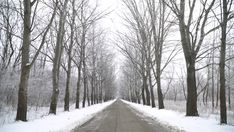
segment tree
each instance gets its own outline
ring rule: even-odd
[[[52,82],[53,86],[53,90],[51,98],[50,107],[49,113],[52,114],[56,114],[57,105],[59,90],[59,77],[61,61],[61,58],[63,46],[63,38],[65,33],[64,28],[65,23],[66,19],[66,13],[68,0],[64,0],[64,1],[61,6],[59,20],[59,29],[57,33],[57,37],[55,50],[55,54],[53,60],[53,65],[52,74],[53,78]]]
[[[106,15],[105,12],[98,12],[97,7],[98,9],[98,5],[96,4],[94,8],[90,8],[89,3],[91,1],[87,0],[82,0],[80,6],[80,10],[79,14],[78,19],[80,22],[80,38],[79,42],[80,46],[81,64],[83,77],[83,89],[84,87],[83,94],[83,98],[82,107],[85,107],[86,98],[88,102],[88,105],[90,105],[89,93],[88,80],[88,76],[87,61],[88,57],[87,56],[87,47],[90,42],[91,41],[87,39],[87,34],[88,34],[90,30],[92,25],[96,22],[102,18]]]
[[[179,28],[181,39],[181,43],[183,50],[187,71],[187,93],[186,112],[186,116],[198,116],[197,105],[197,97],[196,76],[196,66],[195,68],[197,56],[202,44],[205,37],[213,31],[217,29],[219,27],[215,27],[205,32],[205,28],[207,24],[207,21],[209,17],[209,14],[215,2],[215,0],[210,1],[212,2],[204,1],[200,1],[202,6],[201,12],[196,19],[195,15],[195,8],[198,2],[199,1],[193,0],[187,0],[189,1],[181,0],[180,0],[178,5],[176,1],[166,1],[164,0],[164,1],[168,7],[172,10],[176,16],[179,23]],[[187,13],[189,14],[185,14],[185,9]]]
[[[46,36],[48,32],[54,18],[56,10],[56,7],[54,10],[51,18],[49,23],[46,28],[42,37],[42,40],[40,45],[31,62],[30,64],[29,59],[30,55],[31,35],[32,26],[31,23],[31,17],[32,7],[36,2],[36,6],[34,11],[35,13],[38,5],[38,2],[40,1],[35,0],[32,2],[29,0],[24,0],[24,12],[23,21],[24,25],[23,30],[24,28],[23,35],[22,55],[21,70],[20,81],[18,95],[18,102],[16,120],[28,121],[27,120],[27,96],[28,82],[29,78],[30,70],[32,66],[36,60],[45,42]]]
[[[176,56],[178,52],[175,45],[175,49],[171,50],[169,56],[165,57],[167,59],[164,64],[162,62],[163,50],[166,46],[165,40],[166,40],[170,28],[173,24],[173,20],[170,16],[170,10],[168,11],[166,6],[164,2],[160,0],[159,2],[152,0],[146,0],[148,1],[140,0],[141,1],[133,0],[130,1],[124,0],[123,1],[128,10],[123,19],[127,22],[127,27],[131,33],[131,36],[127,33],[122,35],[123,36],[121,39],[124,46],[118,46],[122,50],[126,57],[130,59],[137,68],[141,74],[142,78],[142,96],[143,104],[152,105],[150,106],[155,107],[154,87],[157,83],[157,88],[159,109],[164,108],[163,97],[161,85],[161,76],[163,71],[172,59]],[[132,52],[132,49],[136,49],[138,51],[136,53]],[[157,82],[154,85],[154,80]],[[135,57],[139,55],[141,57]],[[146,99],[144,98],[146,93]],[[172,20],[172,22],[168,21]]]
[[[72,53],[74,42],[74,35],[75,19],[76,15],[75,12],[76,14],[75,5],[75,0],[72,0],[72,13],[70,27],[70,43],[67,50],[68,58],[67,63],[67,67],[66,74],[67,72],[66,87],[65,94],[64,103],[65,101],[64,105],[64,109],[65,111],[69,111],[69,104],[70,92],[69,92],[71,73],[72,55]]]
[[[225,72],[226,50],[227,40],[226,42],[227,34],[227,28],[228,20],[229,20],[234,17],[230,15],[230,12],[232,5],[233,0],[229,1],[225,0],[223,0],[223,4],[221,1],[220,4],[221,6],[222,4],[221,12],[222,12],[221,16],[222,14],[221,20],[218,19],[219,22],[221,27],[221,41],[220,48],[221,46],[220,55],[219,63],[220,81],[219,79],[220,83],[220,123],[223,124],[227,124],[227,118],[226,101],[226,81]]]
[[[20,120],[25,121],[27,120],[27,91],[29,75],[30,71],[29,58],[29,49],[31,42],[30,38],[31,34],[31,1],[29,0],[24,0],[24,26],[23,37],[22,54],[21,73],[19,88],[18,97],[18,104],[16,120]]]
[[[82,64],[81,59],[82,61],[81,50],[81,46],[80,48],[78,37],[79,35],[77,33],[79,32],[77,32],[75,38],[76,43],[77,47],[75,51],[76,51],[75,53],[76,57],[75,58],[77,59],[72,59],[76,66],[78,71],[77,74],[77,82],[76,86],[77,84],[76,91],[76,104],[75,108],[78,109],[79,107],[80,99],[80,95],[81,79],[81,74]]]
[[[162,73],[165,68],[174,57],[174,56],[178,54],[174,54],[174,53],[176,50],[175,49],[171,52],[169,57],[168,57],[167,61],[163,66],[162,64],[162,60],[163,48],[165,45],[165,40],[167,37],[169,30],[173,24],[173,19],[171,20],[172,22],[168,22],[170,18],[169,15],[171,12],[169,11],[168,13],[167,9],[166,4],[161,0],[157,3],[156,4],[155,0],[148,0],[147,3],[147,7],[149,11],[151,27],[152,29],[152,40],[154,52],[154,62],[150,62],[153,67],[156,63],[155,67],[157,68],[151,68],[154,74],[153,74],[156,80],[157,85],[158,101],[159,109],[163,109],[164,107],[163,97],[161,85],[161,77]],[[155,107],[155,104],[154,106],[152,101],[152,107]],[[154,97],[151,95],[151,99],[152,98]],[[151,58],[150,55],[149,58]],[[153,94],[152,93],[153,91],[150,93]]]
[[[145,11],[145,6],[141,7],[135,0],[126,1],[128,0],[123,0],[123,1],[127,8],[129,12],[131,17],[130,16],[126,14],[124,18],[125,21],[129,24],[128,26],[129,30],[136,36],[127,35],[129,34],[124,34],[124,38],[120,38],[123,42],[121,43],[125,43],[124,47],[118,46],[123,52],[132,62],[137,68],[141,74],[142,80],[142,96],[143,104],[145,104],[149,105],[153,102],[151,102],[152,99],[150,95],[151,94],[150,92],[148,83],[149,79],[149,71],[151,58],[149,57],[151,52],[150,50],[151,46],[150,48],[151,43],[149,38],[150,38],[149,30],[150,28],[149,24],[147,22],[148,18],[144,15]],[[132,55],[131,48],[129,47],[135,48],[138,52],[139,57],[137,61]],[[151,87],[151,92],[152,90],[152,85]],[[142,2],[144,1],[139,1]]]
[[[0,6],[2,6],[0,10],[0,15],[2,19],[2,21],[0,24],[1,25],[0,30],[1,33],[0,38],[1,41],[0,41],[3,50],[1,55],[0,56],[1,57],[0,64],[0,71],[3,71],[7,69],[11,63],[13,55],[14,55],[15,51],[13,43],[13,39],[16,25],[17,25],[17,21],[15,21],[15,19],[18,20],[20,15],[11,9],[14,8],[14,7],[10,1],[8,0],[6,0],[1,3],[0,2]],[[2,72],[0,76],[2,76],[3,73]],[[14,16],[14,20],[12,20],[13,18]]]

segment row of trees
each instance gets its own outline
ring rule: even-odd
[[[75,107],[79,108],[80,99],[82,96],[82,107],[85,107],[86,104],[91,105],[112,99],[115,93],[115,81],[113,61],[114,53],[109,53],[105,38],[106,33],[99,25],[99,20],[106,16],[108,12],[99,10],[97,2],[94,4],[88,0],[55,0],[51,1],[35,0],[13,1],[15,0],[4,0],[0,2],[1,9],[0,26],[0,41],[1,46],[0,48],[1,58],[0,62],[1,66],[1,78],[6,78],[9,72],[20,76],[19,84],[17,112],[16,120],[27,121],[28,91],[31,81],[34,76],[44,77],[38,75],[40,70],[44,74],[52,68],[52,76],[47,80],[43,80],[46,82],[50,81],[53,82],[47,85],[52,85],[52,90],[49,113],[56,114],[59,99],[59,95],[61,88],[64,89],[64,110],[69,111],[71,96],[71,88],[75,95]],[[1,90],[6,98],[7,93],[4,93],[6,88],[5,82],[1,80]],[[76,87],[70,85],[75,78],[77,80]],[[40,98],[46,97],[46,95],[41,94]],[[61,82],[65,82],[65,85],[61,85]],[[34,73],[30,73],[33,69]]]
[[[171,84],[175,79],[173,74],[179,70],[174,67],[166,71],[165,70],[168,65],[175,62],[174,58],[178,57],[182,52],[185,59],[186,83],[186,87],[183,82],[183,91],[186,102],[186,116],[198,116],[197,103],[198,97],[202,92],[204,99],[206,96],[206,103],[209,93],[210,81],[212,77],[212,97],[212,105],[214,102],[214,73],[216,62],[218,59],[219,68],[217,84],[220,84],[217,92],[220,102],[220,123],[227,123],[226,104],[226,89],[228,85],[230,89],[230,83],[226,85],[226,78],[225,66],[227,61],[231,61],[233,57],[233,54],[226,55],[226,46],[230,44],[229,49],[231,51],[233,47],[233,41],[227,41],[227,39],[232,40],[230,33],[232,32],[233,4],[233,0],[225,1],[227,0],[219,1],[213,0],[209,1],[205,0],[200,1],[192,0],[177,0],[161,0],[157,1],[153,0],[122,0],[127,10],[122,18],[125,20],[128,31],[119,34],[120,41],[118,46],[126,57],[126,58],[123,68],[124,87],[128,88],[121,93],[122,96],[132,101],[140,102],[141,98],[144,104],[155,107],[154,86],[156,85],[157,89],[158,105],[159,109],[164,109],[164,99],[169,90],[172,85]],[[166,77],[166,74],[171,74],[167,85],[162,90],[161,78]],[[199,75],[207,69],[208,73],[201,75],[206,76],[207,83],[204,84],[202,79],[199,79]],[[179,37],[175,34],[180,34],[180,40],[181,41],[176,41]],[[229,97],[230,99],[231,90],[229,91]],[[185,92],[185,88],[187,88],[187,92]],[[210,72],[212,69],[212,76]],[[213,42],[208,40],[214,40]],[[229,75],[229,81],[231,78]]]

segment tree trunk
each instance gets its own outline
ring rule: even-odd
[[[143,81],[144,89],[146,93],[146,105],[150,106],[150,94],[147,83],[147,78],[144,74]]]
[[[86,56],[85,49],[86,51],[85,44],[85,40],[86,34],[85,29],[86,31],[86,26],[84,25],[82,25],[83,31],[82,31],[81,46],[81,54],[82,58],[81,59],[83,67],[82,69],[83,73],[83,85],[84,89],[82,106],[84,109],[86,100],[87,94],[87,79],[86,62],[85,58]]]
[[[159,109],[164,109],[163,95],[162,93],[161,86],[161,78],[159,77],[156,78],[157,86],[158,100]]]
[[[152,78],[149,70],[149,81],[150,89],[151,97],[151,101],[152,103],[151,104],[152,108],[156,107],[155,104],[154,89],[153,91]]]
[[[18,95],[18,102],[17,111],[16,120],[27,121],[27,97],[28,83],[30,71],[29,56],[30,46],[31,42],[30,38],[31,34],[31,1],[29,0],[24,0],[24,27],[23,36],[22,55],[21,72],[19,88]]]
[[[228,104],[230,111],[231,109],[231,64],[229,60],[229,64],[228,77],[229,75],[228,84]]]
[[[160,56],[158,62],[155,63],[157,63],[156,72],[157,76],[156,74],[157,89],[158,97],[158,101],[159,109],[164,109],[163,94],[162,95],[161,82],[161,58]]]
[[[91,83],[91,104],[92,106],[95,102],[95,99],[94,101],[95,97],[95,92],[94,79],[94,71],[92,72]]]
[[[178,17],[179,21],[179,25],[181,40],[183,51],[186,63],[187,73],[187,91],[186,110],[186,116],[198,116],[197,105],[197,96],[196,79],[195,69],[196,55],[196,51],[193,51],[195,50],[191,48],[190,38],[187,27],[184,22],[185,22],[184,17],[185,4],[185,0],[181,0],[180,3],[180,14]]]
[[[211,73],[212,71],[211,75],[212,83],[211,89],[212,87],[211,92],[211,94],[212,108],[213,109],[215,105],[215,98],[214,91],[215,87],[214,89],[215,85],[214,74],[214,49],[212,49],[212,64],[211,71],[212,69]],[[213,41],[212,47],[214,48],[214,46],[215,42]]]
[[[67,72],[66,87],[65,94],[64,103],[65,101],[64,107],[64,111],[69,111],[69,107],[70,91],[69,93],[70,89],[70,83],[71,69],[72,55],[72,51],[74,42],[73,38],[74,40],[74,33],[75,17],[75,0],[72,1],[72,7],[73,5],[72,10],[72,23],[70,25],[71,30],[70,34],[71,32],[70,42],[68,50],[68,63],[67,61],[68,67]]]
[[[99,82],[100,80],[99,85],[99,93],[98,97],[99,103],[102,103],[103,97],[102,98],[103,94],[103,87],[102,89],[103,85],[102,86],[103,81],[101,75],[99,78],[100,79]]]
[[[186,63],[187,63],[187,100],[186,105],[187,103],[186,112],[186,116],[198,116],[197,105],[197,93],[196,84],[195,67],[195,59],[191,58],[193,59],[190,58]]]
[[[70,88],[70,83],[71,69],[71,52],[73,43],[71,39],[71,41],[71,42],[69,46],[68,55],[68,68],[67,72],[66,85],[65,96],[64,100],[65,104],[64,105],[64,111],[69,111],[69,103],[70,94],[69,90],[70,92],[69,88],[70,90],[69,86]],[[72,40],[73,37],[71,37]]]
[[[77,83],[76,96],[76,109],[79,109],[80,97],[80,88],[81,74],[81,61],[78,67],[78,76]]]
[[[66,16],[66,9],[68,1],[69,0],[65,0],[62,9],[60,11],[59,28],[57,35],[56,45],[55,49],[55,53],[53,63],[53,67],[52,71],[53,81],[52,79],[53,85],[53,92],[51,98],[50,108],[49,113],[52,114],[56,114],[57,106],[58,97],[59,93],[59,77],[60,69],[61,59],[62,51],[63,45],[62,47],[63,41],[64,33],[64,28]]]
[[[69,89],[70,85],[69,87],[70,83],[70,79],[71,69],[71,64],[68,64],[68,69],[67,73],[66,86],[65,94],[64,103],[64,111],[69,111],[69,101],[70,93],[69,91],[70,87]],[[68,63],[70,63],[69,61]]]
[[[99,85],[100,87],[98,78],[97,76],[97,82],[96,85],[97,85],[96,89],[97,87],[96,92],[96,96],[95,94],[96,100],[95,98],[97,105],[99,102],[99,89],[100,89]]]
[[[219,65],[220,71],[220,123],[223,124],[227,124],[227,119],[226,102],[226,88],[225,83],[226,79],[225,74],[225,67],[226,49],[226,37],[227,31],[226,33],[228,18],[228,14],[229,14],[227,10],[227,0],[223,0],[223,8],[222,6],[223,12],[222,17],[223,19],[221,25],[221,30],[222,34],[221,39],[221,45]]]
[[[220,89],[219,90],[220,86],[220,80],[219,82],[220,76],[218,71],[217,73],[217,84],[215,85],[217,85],[216,98],[216,107],[220,106],[219,105],[219,95],[220,91],[219,93]]]
[[[85,62],[82,63],[84,63],[83,66],[83,85],[84,89],[83,98],[82,106],[84,109],[86,100],[87,94],[87,81],[86,72],[85,68],[86,70]]]
[[[146,105],[145,94],[145,90],[144,85],[143,83],[141,91],[142,93],[141,92],[142,97],[143,105]]]
[[[90,106],[90,96],[89,91],[88,82],[86,83],[87,89],[86,87],[87,91],[87,98],[88,106]]]

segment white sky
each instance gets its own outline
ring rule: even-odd
[[[120,16],[121,12],[122,14],[121,4],[122,6],[121,0],[97,0],[100,7],[98,7],[102,9],[100,10],[106,10],[107,12],[111,12],[111,13],[107,15],[104,19],[102,19],[101,23],[102,27],[106,30],[107,34],[107,42],[110,46],[110,51],[114,51],[112,52],[115,53],[115,57],[114,61],[117,74],[117,78],[120,71],[120,69],[119,69],[122,63],[123,58],[124,58],[122,54],[119,52],[117,47],[114,43],[114,42],[116,39],[116,35],[115,35],[117,31],[119,31],[123,30],[124,27],[122,23],[123,22],[121,17]]]

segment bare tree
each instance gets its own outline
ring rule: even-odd
[[[67,8],[68,0],[64,0],[64,1],[61,6],[60,4],[59,23],[59,28],[57,33],[57,37],[55,50],[55,54],[53,60],[53,67],[52,71],[53,79],[53,90],[51,98],[50,108],[49,113],[52,114],[56,114],[57,105],[59,90],[59,77],[61,61],[61,58],[63,46],[63,38],[65,33],[64,28],[65,23],[66,19],[66,12]]]
[[[167,7],[165,3],[161,0],[157,3],[156,4],[155,0],[152,1],[148,0],[147,2],[147,6],[149,11],[151,27],[152,27],[152,34],[154,46],[153,48],[154,50],[154,59],[155,59],[154,63],[156,63],[156,72],[153,67],[152,69],[154,74],[153,74],[156,80],[157,85],[158,101],[159,109],[163,109],[164,107],[163,97],[161,85],[161,75],[163,71],[165,68],[176,54],[174,54],[174,52],[175,50],[172,51],[170,56],[169,57],[167,62],[162,66],[162,55],[163,47],[165,44],[165,40],[168,34],[170,27],[172,26],[173,19],[171,20],[172,22],[169,22],[169,19],[171,19],[169,14],[172,12],[168,11],[167,12]]]
[[[27,120],[27,93],[29,76],[30,70],[32,66],[36,60],[39,54],[39,53],[43,46],[45,42],[46,36],[48,32],[54,18],[55,14],[56,8],[55,8],[49,23],[47,26],[45,31],[42,37],[42,40],[40,46],[32,60],[30,64],[29,59],[30,55],[31,35],[32,26],[31,17],[32,7],[35,3],[36,5],[34,12],[36,12],[36,11],[38,4],[39,1],[35,0],[32,2],[29,0],[24,0],[24,15],[23,19],[24,23],[23,40],[22,51],[21,73],[20,80],[18,96],[18,104],[17,111],[16,120],[20,120],[25,121]]]
[[[179,23],[179,27],[181,39],[181,42],[185,59],[187,71],[187,96],[186,111],[186,115],[189,116],[198,116],[197,105],[197,97],[196,76],[196,70],[195,66],[198,53],[200,49],[204,39],[207,35],[218,28],[219,27],[217,27],[210,29],[206,32],[205,33],[205,28],[207,23],[208,17],[215,2],[215,0],[210,1],[212,2],[204,1],[200,1],[202,6],[202,8],[201,12],[198,17],[197,19],[194,14],[195,12],[195,8],[198,2],[199,1],[193,0],[184,1],[186,0],[180,0],[178,4],[175,0],[172,1],[165,1],[168,7],[173,11],[177,18]],[[189,18],[187,20],[185,17],[185,15]],[[185,14],[185,10],[189,13]],[[196,23],[195,25],[192,23]]]
[[[223,124],[227,124],[227,118],[226,101],[226,85],[225,79],[226,81],[225,73],[226,49],[227,41],[226,43],[227,32],[227,28],[228,20],[229,20],[234,17],[233,14],[231,16],[230,12],[232,5],[233,0],[227,1],[228,0],[223,0],[223,2],[220,2],[220,5],[222,5],[221,12],[221,19],[218,19],[219,22],[221,27],[221,43],[220,58],[219,62],[220,82],[220,123]]]
[[[0,24],[0,40],[1,40],[0,42],[2,46],[2,54],[0,55],[1,59],[0,64],[0,70],[2,71],[8,68],[12,60],[12,58],[15,52],[15,49],[13,43],[13,38],[15,34],[16,31],[17,21],[19,18],[19,14],[11,8],[14,8],[13,3],[8,0],[6,0],[1,3],[0,4],[1,8],[0,13],[1,19],[2,17],[2,21]],[[14,16],[14,21],[13,19]],[[1,74],[0,76],[2,76]]]
[[[74,36],[75,20],[76,15],[75,4],[76,4],[75,1],[77,0],[72,0],[72,12],[70,26],[70,43],[67,50],[68,57],[67,64],[67,68],[66,73],[67,71],[66,87],[65,94],[64,103],[65,101],[64,105],[64,109],[65,111],[69,111],[69,106],[70,94],[69,90],[70,85],[71,71],[72,57],[72,53],[74,42]]]

